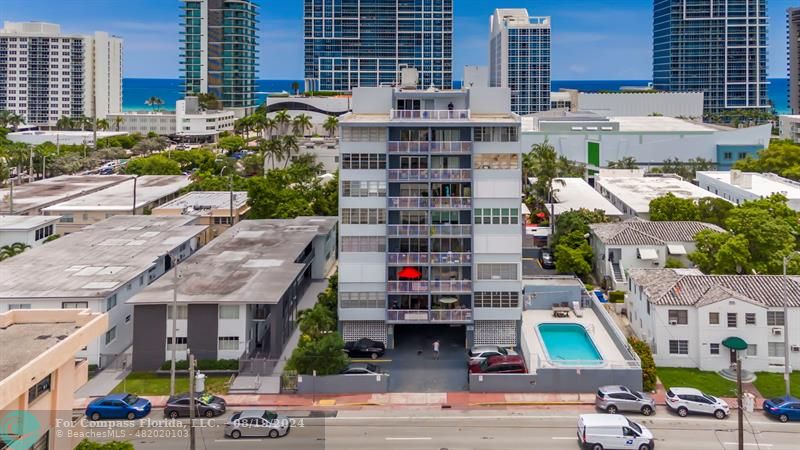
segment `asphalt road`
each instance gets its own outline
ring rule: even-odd
[[[545,449],[550,450],[577,449],[576,424],[578,414],[594,412],[590,406],[507,410],[479,410],[465,411],[422,408],[366,410],[329,412],[330,417],[319,417],[318,413],[297,411],[288,413],[293,419],[293,428],[288,436],[277,439],[224,439],[223,432],[224,416],[197,429],[196,449],[301,449],[305,450],[352,449],[410,450],[423,449]],[[631,419],[648,427],[655,434],[657,450],[737,450],[736,417],[732,416],[722,421],[709,417],[678,418],[661,407],[653,417],[630,415]],[[798,450],[800,439],[800,428],[795,424],[781,424],[757,412],[747,416],[745,423],[745,450]],[[133,442],[136,449],[178,450],[189,448],[186,429],[173,424],[168,427],[139,427],[124,430],[130,437],[139,431],[140,437],[127,438],[116,436],[96,440],[124,439]],[[154,410],[151,419],[161,419],[161,411]],[[183,420],[178,423],[186,425],[188,421]]]

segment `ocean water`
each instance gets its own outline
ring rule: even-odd
[[[125,78],[123,82],[123,110],[127,111],[148,109],[144,102],[149,98],[155,95],[165,101],[164,109],[174,110],[175,102],[183,96],[181,90],[181,79],[159,79]],[[642,86],[647,84],[649,80],[552,80],[552,91],[557,91],[562,88],[568,88],[586,91],[617,90],[622,86]],[[788,79],[769,79],[768,94],[779,114],[788,113]],[[268,93],[290,92],[294,80],[258,80],[257,85],[257,103],[262,103]],[[461,83],[456,82],[456,88]]]

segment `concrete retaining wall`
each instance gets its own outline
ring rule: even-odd
[[[469,379],[469,388],[471,392],[505,393],[509,392],[518,393],[580,393],[595,392],[599,386],[614,384],[625,385],[632,389],[641,390],[642,386],[641,369],[590,369],[544,368],[537,370],[536,374],[498,374],[488,375],[470,374]]]
[[[389,391],[389,376],[385,374],[381,375],[335,375],[325,376],[299,375],[297,381],[297,394],[310,394],[314,393],[323,394],[375,393],[385,393]]]

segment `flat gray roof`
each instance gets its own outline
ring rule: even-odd
[[[157,210],[170,210],[175,209],[182,210],[182,214],[198,216],[210,216],[214,210],[223,209],[227,211],[230,207],[230,191],[193,191],[155,208]],[[233,208],[237,210],[246,204],[248,199],[248,192],[240,192],[234,191]]]
[[[60,216],[29,216],[7,215],[0,215],[0,231],[24,231],[31,230],[37,227],[56,222],[59,220]]]
[[[554,186],[555,190],[554,195],[557,201],[555,204],[547,204],[548,211],[554,211],[556,216],[566,212],[583,209],[587,209],[591,211],[599,209],[603,211],[606,216],[621,216],[624,214],[585,181],[581,178],[557,178],[554,182]]]
[[[687,181],[670,177],[605,177],[601,176],[595,179],[596,185],[604,188],[637,213],[648,213],[651,200],[670,193],[679,198],[696,200],[707,197],[722,198]]]
[[[5,328],[0,328],[0,340],[3,344],[3,356],[0,360],[0,381],[12,374],[81,328],[80,324],[74,322],[22,323],[15,323]]]
[[[0,263],[0,299],[103,298],[149,269],[160,257],[177,248],[205,230],[207,226],[193,225],[197,218],[189,216],[115,216],[46,244],[32,249]]]
[[[132,211],[134,182],[133,177],[128,177],[125,181],[112,187],[51,206],[43,210],[49,213],[53,213],[77,211]],[[189,185],[191,181],[188,176],[178,175],[174,176],[140,176],[136,181],[136,208],[142,208],[153,202],[175,193]]]
[[[122,182],[131,176],[113,175],[66,175],[47,179],[21,185],[14,185],[13,208],[13,214],[24,214],[29,211],[43,208],[72,199],[79,196],[86,195]],[[0,189],[0,213],[7,214],[11,213],[10,196],[10,188]]]
[[[214,304],[221,303],[244,304],[253,303],[276,304],[305,265],[294,262],[315,237],[329,233],[336,225],[338,217],[299,217],[294,219],[246,220],[227,230],[181,264],[178,270],[178,303],[203,303]],[[128,303],[139,304],[164,304],[173,302],[174,283],[172,275],[161,278],[133,297]]]

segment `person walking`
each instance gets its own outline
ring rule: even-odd
[[[440,344],[438,340],[435,340],[433,343],[433,356],[435,360],[438,360],[439,358],[439,350]]]

